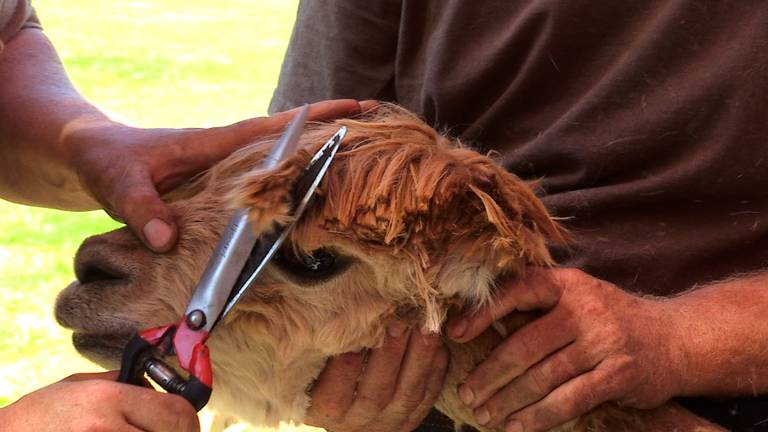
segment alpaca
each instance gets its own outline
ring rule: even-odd
[[[306,391],[331,356],[381,345],[385,332],[384,324],[394,318],[439,333],[449,309],[472,310],[492,302],[497,279],[519,277],[528,266],[552,266],[548,245],[564,243],[564,235],[528,185],[487,157],[443,136],[401,108],[386,105],[357,118],[307,126],[301,138],[302,148],[272,171],[255,170],[276,139],[264,139],[238,151],[168,198],[181,227],[179,243],[170,254],[152,254],[125,228],[85,240],[76,257],[76,280],[59,295],[56,307],[57,321],[74,331],[73,344],[84,355],[108,368],[117,368],[123,346],[136,330],[174,322],[181,316],[232,208],[247,207],[256,233],[287,217],[291,185],[316,149],[343,124],[349,131],[314,201],[280,253],[209,340],[214,373],[213,408],[257,425],[275,426],[281,421],[302,422],[310,401]],[[606,403],[563,430],[695,430],[720,430],[672,404],[649,412],[622,409]],[[460,424],[468,424],[483,432],[496,431],[477,425],[470,410],[459,402],[455,389],[473,367],[489,353],[497,337],[490,331],[465,346],[446,340],[451,360],[446,382],[436,407]],[[503,323],[511,331],[521,324],[513,316]]]

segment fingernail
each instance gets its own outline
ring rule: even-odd
[[[517,420],[511,420],[506,424],[505,428],[505,432],[523,432],[523,427],[521,423]]]
[[[171,238],[172,234],[172,227],[164,221],[158,218],[153,218],[143,228],[144,235],[150,245],[156,249],[161,249],[167,245]]]
[[[458,393],[460,398],[465,405],[470,405],[474,399],[474,392],[465,384],[461,384],[458,389]]]
[[[387,332],[390,337],[395,338],[399,338],[404,333],[406,329],[406,325],[404,323],[397,321],[390,323],[387,327]]]
[[[460,320],[452,324],[449,329],[449,334],[452,338],[456,339],[461,337],[465,334],[468,325],[466,320],[460,318]]]
[[[480,425],[484,425],[488,423],[490,420],[490,414],[488,410],[484,408],[477,409],[474,413],[475,418]]]

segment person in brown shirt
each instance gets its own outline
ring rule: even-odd
[[[207,129],[145,129],[130,127],[113,121],[79,95],[68,79],[54,49],[44,34],[28,0],[0,0],[0,198],[27,204],[74,210],[105,208],[113,215],[119,216],[147,246],[158,252],[168,251],[174,245],[177,235],[173,215],[159,196],[226,155],[234,149],[258,136],[280,132],[293,114],[285,113],[272,117],[248,120],[227,127]],[[0,428],[3,432],[98,430],[189,431],[199,429],[196,413],[190,404],[180,397],[115,382],[116,372],[101,374],[78,374],[29,394],[9,406],[0,408]],[[319,119],[360,112],[357,101],[345,100],[312,105],[311,116]]]
[[[497,151],[503,165],[524,179],[540,180],[539,194],[551,212],[559,217],[575,238],[570,250],[556,251],[563,268],[532,271],[524,284],[501,284],[499,313],[532,308],[547,312],[528,327],[510,336],[458,389],[479,420],[508,426],[508,431],[546,430],[608,400],[641,408],[659,405],[670,398],[697,397],[683,401],[689,408],[734,430],[768,430],[768,402],[757,395],[768,394],[768,222],[768,174],[768,3],[688,0],[616,1],[487,0],[477,1],[445,0],[303,0],[270,110],[282,110],[306,102],[342,97],[394,101],[418,113],[438,129],[445,130],[480,149]],[[471,318],[453,321],[446,333],[464,342],[488,325],[493,315],[488,309]],[[338,424],[317,422],[331,430],[351,430],[337,414]],[[321,402],[337,391],[324,389],[314,396]]]

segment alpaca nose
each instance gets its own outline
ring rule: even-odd
[[[131,260],[137,241],[128,239],[121,230],[97,236],[86,239],[80,247],[75,258],[75,274],[78,281],[82,284],[87,284],[97,282],[126,282],[132,279],[136,265]]]
[[[78,281],[82,284],[104,281],[117,281],[129,279],[128,272],[103,260],[97,259],[95,260],[85,260],[76,262],[75,273]]]

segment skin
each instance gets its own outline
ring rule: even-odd
[[[178,237],[177,226],[170,209],[162,200],[161,196],[256,137],[280,133],[296,112],[290,111],[268,117],[246,120],[229,126],[209,129],[144,129],[132,127],[113,121],[82,97],[69,81],[54,48],[44,34],[36,29],[24,29],[8,42],[0,56],[0,151],[0,198],[25,204],[72,210],[106,209],[112,216],[125,222],[144,244],[156,252],[166,252],[174,246]],[[184,399],[147,389],[116,383],[113,374],[78,374],[27,395],[11,405],[0,409],[0,424],[8,431],[25,430],[194,431],[199,429],[196,413]],[[353,115],[372,106],[373,102],[338,100],[311,104],[309,117],[314,121]]]
[[[715,395],[722,396],[766,393],[768,389],[768,378],[762,373],[768,365],[768,356],[761,347],[768,336],[768,324],[764,319],[768,311],[768,294],[764,288],[768,277],[762,274],[728,281],[693,290],[672,299],[640,297],[625,292],[614,285],[573,269],[531,269],[523,280],[502,285],[498,302],[470,316],[457,319],[450,323],[448,335],[458,342],[466,342],[476,337],[497,318],[516,311],[543,310],[542,315],[501,342],[488,358],[473,370],[458,390],[463,402],[473,409],[478,421],[490,426],[504,426],[506,431],[544,431],[569,421],[607,401],[635,408],[654,408],[677,396]]]
[[[177,240],[177,226],[169,207],[160,199],[162,195],[256,137],[282,132],[293,112],[280,113],[271,117],[250,119],[224,127],[205,129],[145,129],[132,127],[113,121],[84,99],[71,84],[54,49],[44,34],[36,29],[24,29],[9,42],[0,56],[0,96],[0,197],[18,203],[72,210],[89,210],[104,208],[113,216],[125,222],[148,247],[158,252],[168,251]],[[320,120],[352,115],[372,105],[347,99],[313,104],[310,113],[311,119]]]
[[[441,391],[448,364],[448,354],[437,335],[428,335],[413,329],[408,329],[401,323],[393,323],[388,328],[388,333],[383,346],[368,353],[348,353],[331,360],[316,381],[311,391],[312,403],[307,413],[307,424],[335,432],[377,431],[386,432],[411,431],[417,427],[430,411]]]
[[[113,431],[117,432],[162,431],[196,432],[200,430],[195,411],[189,403],[179,396],[162,394],[147,388],[119,384],[114,382],[118,372],[106,372],[98,374],[77,374],[25,396],[13,404],[0,410],[0,422],[5,430],[14,431],[66,432],[83,431]],[[47,408],[46,415],[42,416],[39,409],[41,405]],[[127,409],[137,407],[152,407],[152,409]]]

